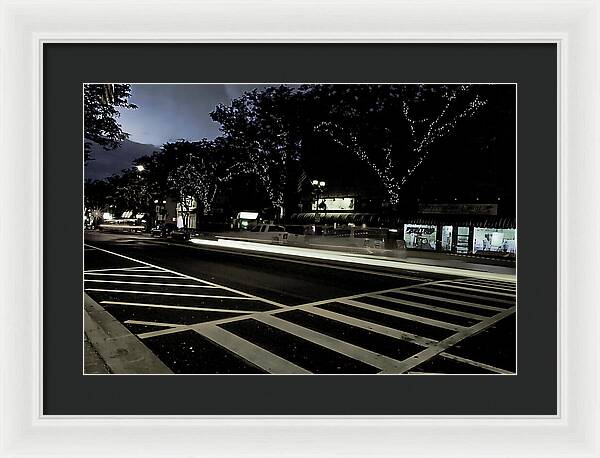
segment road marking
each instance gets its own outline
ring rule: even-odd
[[[431,285],[437,284],[440,280],[432,281],[419,283],[406,286],[402,287],[390,288],[382,290],[369,292],[359,293],[347,296],[332,298],[301,304],[301,306],[313,306],[325,304],[332,302],[338,301],[344,299],[353,299],[367,296],[375,294],[381,294],[398,291],[404,291],[410,288],[413,288],[418,286]],[[288,308],[292,309],[300,306],[291,306]]]
[[[139,269],[136,267],[131,267],[129,268],[112,268],[100,269],[84,270],[84,273],[105,272],[109,271],[118,272],[129,271]]]
[[[370,293],[361,293],[354,295],[341,298],[337,298],[291,306],[284,309],[280,309],[258,312],[253,312],[253,314],[241,317],[232,317],[219,320],[211,321],[212,324],[222,324],[256,317],[263,314],[275,314],[297,309],[308,311],[311,313],[359,327],[403,340],[426,346],[437,341],[407,332],[397,330],[356,318],[321,309],[315,308],[315,306],[334,302],[344,298],[362,297],[371,294],[386,292],[402,289],[403,288],[399,288],[388,289]],[[137,335],[141,339],[179,332],[180,330],[159,330]],[[181,330],[194,329],[198,326],[202,326],[204,322],[190,325],[186,328]]]
[[[127,320],[123,322],[126,324],[132,324],[149,326],[164,327],[172,328],[177,327],[184,326],[184,325],[172,323],[154,322],[145,321],[131,320]]]
[[[400,340],[407,341],[425,347],[437,343],[435,340],[425,337],[419,336],[414,334],[361,319],[341,314],[336,312],[309,306],[300,306],[306,312],[346,324],[359,328],[370,331]],[[271,313],[274,314],[282,313],[278,310]]]
[[[387,296],[381,295],[377,295],[367,296],[379,299],[398,304],[402,304],[417,308],[439,312],[462,317],[481,321],[487,317],[466,312],[459,311],[442,307],[434,306],[401,299],[394,298]]]
[[[457,304],[477,308],[499,312],[505,310],[505,308],[491,306],[477,303],[461,301],[461,300],[442,297],[419,293],[413,291],[403,290],[397,292],[401,294],[429,299],[430,299],[442,302],[446,302],[452,304]]]
[[[132,261],[159,269],[163,271],[172,273],[182,277],[194,280],[206,284],[212,285],[225,290],[263,302],[282,308],[286,308],[287,306],[277,302],[237,290],[216,283],[201,279],[162,267],[117,253],[101,248],[95,247],[88,244],[84,244],[98,250]]]
[[[352,344],[295,324],[271,315],[264,314],[254,319],[268,325],[336,352],[377,368],[390,371],[400,367],[400,361],[391,358]]]
[[[115,273],[117,274],[107,273],[85,272],[83,273],[87,275],[108,276],[117,276],[126,277],[149,278],[180,278],[182,277],[175,276],[171,276],[149,275],[129,274],[125,274]]]
[[[307,370],[256,345],[236,335],[214,325],[202,327],[201,330],[195,328],[195,331],[229,351],[234,353],[252,364],[261,368],[269,373],[288,374],[311,374]]]
[[[216,286],[208,285],[197,285],[181,284],[165,283],[143,282],[135,282],[112,280],[89,279],[85,279],[84,282],[95,282],[108,283],[123,284],[140,285],[163,286],[182,287],[201,288],[205,288],[216,289]]]
[[[498,286],[515,289],[517,286],[516,282],[500,281],[489,280],[483,279],[474,279],[466,278],[458,280],[457,281],[468,283],[477,284],[483,284],[493,286]]]
[[[512,305],[516,302],[514,300],[510,300],[492,297],[487,296],[477,295],[455,291],[450,291],[451,295],[452,294],[477,300],[487,300],[499,303],[508,304]],[[438,293],[448,293],[449,291],[432,287],[427,286],[421,287],[417,285],[415,288],[420,290],[431,291]],[[437,284],[433,286],[438,286]]]
[[[154,272],[158,273],[159,272],[164,272],[160,269],[150,268],[143,266],[141,267],[133,268],[130,270],[134,270],[138,272]]]
[[[346,299],[338,302],[367,310],[405,319],[418,322],[432,326],[438,327],[454,331],[460,331],[466,328],[465,327],[449,323],[434,319],[423,317],[416,315],[385,308],[353,300]]]
[[[148,291],[126,290],[111,289],[95,288],[85,288],[85,291],[108,292],[149,295],[173,296],[188,297],[201,297],[206,298],[225,299],[248,300],[255,300],[252,298],[246,297],[211,295],[205,295],[186,293],[176,293],[162,292]]]
[[[493,285],[480,283],[464,281],[453,281],[453,284],[457,284],[470,286],[479,287],[483,290],[493,292],[495,292],[491,290],[510,291],[514,295],[516,291],[514,287],[510,287],[500,286]]]
[[[242,310],[228,309],[201,307],[189,306],[191,307],[171,305],[158,304],[138,303],[134,302],[112,301],[100,301],[100,304],[119,305],[134,306],[167,309],[194,310],[201,311],[220,312],[242,314],[251,314],[256,313],[256,311]],[[184,327],[189,328],[189,325],[180,325],[177,327]]]
[[[470,365],[482,368],[500,374],[513,374],[513,372],[509,371],[493,366],[462,357],[443,352],[438,355],[441,357],[461,362]]]
[[[479,293],[490,294],[501,295],[499,296],[515,297],[515,293],[506,293],[502,292],[492,291],[488,289],[476,288],[467,287],[454,284],[440,282],[437,286],[447,288],[453,288],[460,289],[477,292]]]
[[[515,312],[516,307],[512,307],[469,328],[466,328],[459,332],[435,344],[430,346],[419,353],[408,358],[402,361],[403,366],[400,372],[405,372],[413,368],[435,356],[445,351],[449,348],[461,341],[478,333],[493,325],[497,322]]]

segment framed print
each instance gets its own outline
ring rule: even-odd
[[[593,0],[543,4],[527,1],[513,5],[491,2],[396,4],[181,2],[163,6],[152,2],[35,4],[2,2],[2,216],[2,383],[2,455],[123,455],[306,456],[344,454],[366,456],[413,455],[599,456],[597,273],[600,253],[594,241],[598,217],[592,196],[597,196],[599,4]]]
[[[56,199],[85,213],[87,226],[70,267],[83,271],[78,285],[67,285],[69,267],[48,269],[45,336],[47,361],[45,365],[45,413],[68,414],[83,407],[77,388],[102,384],[111,376],[130,400],[124,407],[99,387],[86,407],[90,413],[149,413],[164,402],[156,398],[152,407],[143,402],[143,392],[170,392],[165,409],[183,414],[426,414],[556,414],[556,363],[551,351],[541,358],[532,340],[555,348],[556,323],[546,312],[554,308],[555,255],[543,249],[556,239],[551,227],[555,218],[555,166],[515,152],[535,142],[538,148],[555,149],[555,136],[534,134],[554,125],[556,47],[548,44],[519,45],[299,44],[133,45],[45,45],[45,99],[61,96],[62,104],[47,107],[45,115],[47,205]],[[131,136],[114,149],[93,140],[95,116],[109,126],[107,109],[118,106],[120,127]],[[54,148],[90,148],[82,179],[75,169],[63,176]],[[487,64],[472,82],[468,70],[453,83],[435,63],[443,55],[466,69],[475,54]],[[128,83],[94,83],[96,56],[108,56]],[[67,291],[80,295],[84,295],[83,334],[76,315],[60,306]],[[146,81],[150,55],[164,61],[176,54],[185,67],[171,66]],[[51,235],[59,221],[47,224],[48,247],[66,247],[67,229]],[[517,196],[518,178],[539,173],[537,188]],[[211,392],[230,392],[228,400],[187,395],[193,388]],[[76,58],[85,74],[70,73],[75,85],[59,69]],[[111,154],[123,159],[129,146],[135,150],[132,164],[111,166]],[[83,92],[84,138],[65,129],[81,117]],[[231,72],[250,58],[256,71],[239,76]],[[518,232],[538,240],[517,253]],[[173,130],[190,123],[201,132],[214,127],[218,135]],[[145,375],[143,386],[125,387],[139,379],[112,375]],[[84,183],[83,204],[69,189]],[[371,62],[362,72],[355,68],[358,60]],[[81,341],[87,346],[81,376]],[[519,313],[517,300],[535,314]],[[543,326],[529,320],[545,314]],[[234,390],[241,384],[254,395]],[[187,77],[173,84],[179,70]],[[497,396],[482,404],[491,389]],[[124,77],[127,66],[138,72]],[[429,402],[412,402],[429,394]],[[516,269],[527,283],[517,282]],[[274,71],[278,82],[267,83]]]

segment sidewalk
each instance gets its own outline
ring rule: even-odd
[[[516,275],[516,263],[514,259],[510,260],[504,259],[489,259],[471,255],[465,255],[448,253],[409,251],[406,258],[398,260],[410,263],[441,266],[479,271],[501,273],[512,275]]]
[[[103,359],[100,356],[88,339],[87,335],[85,335],[84,340],[84,374],[109,374],[110,370]]]
[[[84,293],[85,342],[84,363],[84,374],[169,374],[173,372],[166,366],[135,336],[100,305]]]

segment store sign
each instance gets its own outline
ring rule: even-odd
[[[468,214],[491,215],[497,215],[497,204],[419,204],[419,213],[424,214]]]
[[[258,212],[251,212],[243,211],[238,213],[238,219],[255,220],[258,218]]]
[[[354,211],[354,197],[340,197],[338,198],[329,198],[319,199],[319,210],[336,211]],[[317,204],[316,199],[312,204],[312,210],[315,211],[317,210]]]

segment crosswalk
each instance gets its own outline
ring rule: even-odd
[[[284,306],[272,301],[261,298],[218,284],[188,276],[162,268],[142,264],[135,266],[104,269],[93,269],[84,271],[84,291],[134,332],[142,326],[146,329],[153,328],[173,328],[184,324],[221,317],[246,315],[261,311],[278,309]],[[163,322],[158,317],[167,320]]]
[[[316,347],[359,362],[366,373],[396,374],[401,373],[423,373],[418,366],[436,357],[459,362],[468,371],[501,374],[511,373],[510,370],[451,354],[452,347],[515,313],[515,290],[508,282],[484,283],[468,282],[468,290],[462,290],[463,280],[430,282],[425,284],[339,298],[296,306],[274,309],[183,326],[179,325],[141,333],[137,336],[147,342],[159,340],[162,336],[189,331],[196,333],[205,339],[268,373],[302,374],[314,371],[302,365],[302,358],[286,350],[299,339],[310,344],[316,359],[320,359]],[[342,373],[344,366],[331,367],[325,354],[321,359],[320,373]],[[269,341],[262,337],[270,328],[280,331],[278,341]],[[453,297],[467,295],[466,300],[446,298],[445,291],[458,291]],[[245,332],[244,327],[252,327],[251,322],[260,323],[259,331]],[[380,340],[373,344],[373,335],[381,336]],[[497,289],[510,292],[498,294]],[[357,330],[363,335],[353,335]]]
[[[501,364],[486,359],[486,352],[509,351],[515,339],[513,323],[516,311],[516,282],[464,277],[439,280],[424,280],[399,287],[332,298],[291,306],[144,262],[131,259],[114,268],[90,269],[84,272],[84,291],[122,323],[176,373],[361,374],[442,374],[446,373],[477,374],[510,374],[516,371],[514,354]],[[507,339],[514,339],[505,346],[497,337],[487,338],[500,326],[508,327]]]

